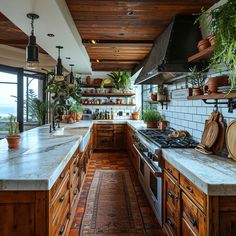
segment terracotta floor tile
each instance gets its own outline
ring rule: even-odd
[[[81,192],[79,201],[73,223],[72,224],[69,236],[79,236],[79,230],[83,219],[83,215],[85,210],[87,197],[93,177],[96,169],[113,170],[129,170],[131,178],[133,183],[139,206],[142,217],[144,224],[146,230],[147,236],[162,236],[163,234],[160,226],[150,206],[143,190],[139,183],[138,178],[126,152],[111,152],[105,153],[102,152],[98,153],[94,153],[90,159],[87,174]]]

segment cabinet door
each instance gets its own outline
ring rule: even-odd
[[[125,136],[124,132],[120,133],[115,133],[114,136],[114,149],[119,149],[117,150],[121,149],[125,149]]]
[[[221,212],[220,215],[220,236],[235,236],[236,234],[236,212]]]
[[[190,228],[187,222],[186,222],[184,218],[182,218],[182,234],[180,235],[185,236],[196,236],[192,230],[191,231],[191,226]]]

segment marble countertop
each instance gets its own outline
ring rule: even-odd
[[[205,155],[198,152],[193,149],[163,149],[162,152],[163,157],[185,176],[190,180],[201,190],[208,195],[216,196],[219,195],[236,195],[236,162],[231,159],[221,157],[214,155]]]
[[[21,133],[20,149],[10,150],[8,148],[6,139],[0,140],[0,190],[49,190],[52,186],[66,165],[77,148],[83,140],[83,138],[90,130],[93,123],[90,121],[83,121],[70,125],[65,125],[54,133],[53,134],[49,133],[49,126],[47,125],[43,126]]]

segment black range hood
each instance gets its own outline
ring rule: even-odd
[[[187,58],[197,52],[197,42],[201,39],[201,35],[199,27],[195,23],[196,17],[192,15],[177,15],[170,24],[163,32],[155,41],[141,72],[135,81],[135,84],[161,84],[167,80],[174,77],[180,76],[188,72],[191,65],[187,62]]]

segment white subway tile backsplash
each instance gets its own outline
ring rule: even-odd
[[[197,114],[199,115],[203,115],[207,114],[207,110],[206,107],[197,107]]]

